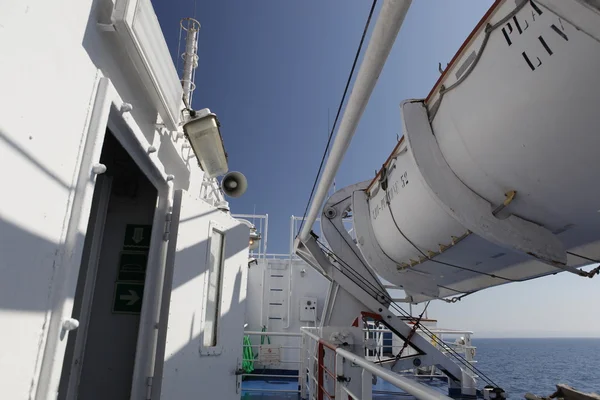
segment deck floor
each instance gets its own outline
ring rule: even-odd
[[[296,380],[251,380],[242,382],[242,399],[255,400],[267,399],[268,400],[298,400],[301,396],[297,393],[298,383]],[[398,399],[407,400],[414,399],[414,397],[402,391],[385,381],[380,380],[373,387],[373,398],[379,400]],[[440,390],[440,393],[445,394],[446,386],[445,382],[428,381],[427,385]]]

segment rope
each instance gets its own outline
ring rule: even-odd
[[[379,280],[371,270],[371,269],[366,266],[362,261],[361,257],[356,252],[354,246],[355,248],[354,243],[350,244],[346,239],[346,238],[341,232],[335,224],[331,224],[335,229],[339,235],[339,236],[343,238],[343,239],[356,257],[356,258],[360,260],[363,265],[369,273],[376,283],[377,282],[380,281]]]
[[[463,270],[487,276],[498,279],[504,280],[508,282],[519,282],[522,280],[516,280],[480,271],[437,260],[433,258],[426,254],[407,237],[400,228],[398,224],[392,211],[389,194],[389,193],[386,187],[385,191],[386,201],[390,215],[395,226],[398,231],[405,239],[409,243],[424,257],[428,260],[438,264],[443,265],[457,269]]]
[[[326,254],[337,260],[339,265],[344,265],[347,271],[345,271],[333,264],[332,265],[356,284],[363,287],[367,293],[377,301],[381,301],[380,298],[389,299],[389,296],[380,292],[377,288],[359,274],[348,264],[343,259],[338,256],[323,243],[318,240],[316,240]],[[452,348],[448,346],[447,349],[449,354],[453,357],[468,370],[477,375],[478,375],[488,384],[498,387],[498,385],[486,375],[476,367],[468,362],[466,359]],[[416,318],[408,313],[396,303],[390,303],[390,308],[402,315],[404,317],[411,321],[416,321]],[[433,340],[435,336],[429,329],[422,325],[421,329],[423,334],[430,339]],[[362,286],[347,274],[348,270],[352,272],[352,275],[362,282]]]
[[[439,97],[435,104],[432,107],[430,111],[429,121],[432,121],[437,113],[444,95],[448,92],[456,87],[464,81],[472,72],[479,61],[486,46],[490,36],[493,31],[504,24],[521,10],[528,1],[521,1],[514,10],[494,25],[488,24],[485,28],[485,36],[473,62],[471,64],[465,73],[454,83],[448,87],[442,86],[439,92]]]
[[[389,193],[386,186],[385,190],[384,188],[386,201],[391,218],[397,230],[405,240],[421,254],[426,259],[438,264],[487,276],[498,279],[504,280],[508,282],[523,282],[536,278],[517,279],[513,279],[464,267],[441,261],[435,259],[424,252],[412,241],[408,238],[400,228],[395,218],[391,205]],[[507,199],[491,213],[496,215],[511,203],[514,199],[516,195],[516,191],[511,191],[506,194]],[[588,272],[579,269],[579,276],[592,278],[596,275],[600,275],[600,265],[598,267]],[[478,290],[466,293],[461,296],[450,299],[449,300],[441,299],[445,301],[454,303],[469,295],[477,292]],[[565,253],[596,263],[600,263],[600,261],[568,251]],[[452,291],[456,290],[439,285],[438,286]],[[391,261],[395,262],[388,255],[384,253]]]
[[[396,360],[400,359],[402,356],[403,351],[407,348],[411,341],[414,334],[418,328],[422,319],[422,318],[426,311],[430,303],[430,301],[428,301],[422,312],[419,316],[417,320],[413,325],[413,327],[409,333],[408,337],[406,338],[402,347],[400,351],[396,357]]]
[[[480,290],[473,290],[475,291],[468,292],[463,294],[459,296],[456,296],[452,298],[448,299],[440,299],[448,303],[455,303],[462,300],[463,298],[475,293],[476,293]],[[456,291],[456,290],[440,285],[438,286],[440,287],[449,290]]]
[[[582,276],[592,278],[596,275],[600,275],[600,266],[599,266],[587,272],[582,270],[579,270],[583,273],[579,276]],[[567,254],[572,255],[591,262],[596,263],[600,263],[600,261],[587,257],[568,251],[567,250]]]
[[[449,353],[461,364],[466,368],[475,374],[479,374],[486,383],[497,386],[493,381],[477,368],[471,364],[463,357],[452,348],[448,346]],[[409,314],[401,307],[395,303],[391,303],[389,307],[409,320],[414,321],[417,319]],[[329,250],[328,254],[342,262],[349,269],[354,272],[355,276],[361,277],[357,272],[342,259]],[[423,326],[421,328],[424,335],[433,340],[435,336],[429,329]],[[383,294],[379,293],[371,296],[377,300],[377,296],[384,296]],[[363,282],[368,288],[371,284],[365,280]],[[370,289],[377,292],[376,288],[371,287]],[[336,268],[347,276],[340,268]]]

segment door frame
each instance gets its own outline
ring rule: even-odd
[[[90,242],[87,245],[89,249],[85,260],[86,252],[82,256],[82,264],[86,263],[85,276],[83,280],[83,290],[81,294],[81,299],[80,312],[78,317],[79,321],[72,353],[69,360],[65,359],[64,362],[70,362],[69,375],[67,382],[65,400],[76,400],[77,396],[77,391],[80,380],[84,357],[93,298],[101,248],[112,185],[112,179],[101,176],[96,179],[94,194],[94,200],[97,200],[96,208],[92,205],[89,221],[93,221],[93,228],[91,232],[86,232],[86,237],[91,234]]]
[[[164,237],[167,216],[172,206],[173,186],[171,181],[164,172],[164,168],[156,156],[151,156],[148,150],[151,146],[133,117],[129,114],[130,106],[121,99],[110,79],[103,77],[98,80],[97,94],[93,106],[85,149],[89,156],[83,159],[80,167],[81,173],[88,181],[92,180],[90,200],[95,186],[95,175],[90,173],[100,162],[101,152],[107,129],[111,132],[147,178],[157,190],[157,203],[154,215],[150,246],[148,257],[145,282],[145,296],[141,311],[130,399],[136,400],[146,399],[147,387],[154,369],[157,335],[157,323],[159,317],[166,256],[167,242]],[[50,361],[45,355],[40,374],[40,380],[47,376],[47,387],[40,386],[37,393],[57,393],[67,340],[57,343],[55,357]],[[67,400],[75,399],[81,370],[80,366],[76,369],[77,375],[71,373],[68,379]],[[93,278],[88,270],[83,298],[89,297],[94,285],[88,285],[88,281]],[[78,346],[71,360],[82,359],[85,346]],[[81,312],[89,315],[92,304],[91,300],[82,305]],[[71,318],[72,309],[66,307],[62,311],[62,320]],[[78,340],[85,342],[86,329],[83,335],[78,335]],[[73,293],[67,293],[71,298],[75,295],[73,287]],[[91,210],[87,210],[88,221]],[[49,331],[49,340],[53,333]]]
[[[158,167],[159,160],[148,153],[148,149],[151,145],[145,138],[142,132],[129,114],[119,112],[114,103],[108,123],[108,128],[121,144],[147,178],[157,190],[157,204],[153,219],[151,238],[144,285],[144,298],[141,310],[130,400],[145,400],[149,385],[151,385],[156,357],[156,349],[158,333],[157,326],[159,319],[168,240],[164,240],[167,216],[171,211],[173,194],[172,183]]]

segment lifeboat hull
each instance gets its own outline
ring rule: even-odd
[[[423,173],[409,140],[401,140],[363,197],[355,196],[354,215],[358,246],[373,268],[389,282],[402,286],[416,299],[454,296],[501,284],[525,280],[562,271],[566,267],[579,267],[600,259],[600,187],[596,184],[600,161],[596,154],[600,146],[600,77],[600,11],[588,2],[571,0],[545,1],[497,1],[459,51],[425,101],[431,131],[444,163],[465,188],[489,204],[499,220],[511,218],[535,225],[551,239],[545,249],[552,256],[541,262],[521,247],[494,239],[484,228],[474,229],[442,200]],[[552,257],[565,253],[564,260],[553,262]],[[509,193],[517,194],[506,202]]]

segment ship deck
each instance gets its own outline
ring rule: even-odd
[[[298,381],[295,379],[267,379],[261,380],[245,380],[242,384],[242,394],[241,399],[256,400],[268,399],[269,400],[299,400],[301,397],[298,388]],[[378,400],[399,399],[399,398],[408,400],[415,399],[415,397],[402,391],[391,384],[380,379],[373,387],[373,398]],[[446,382],[438,379],[427,379],[427,385],[440,391],[441,394],[447,394],[447,386]],[[419,380],[424,383],[423,380]]]

